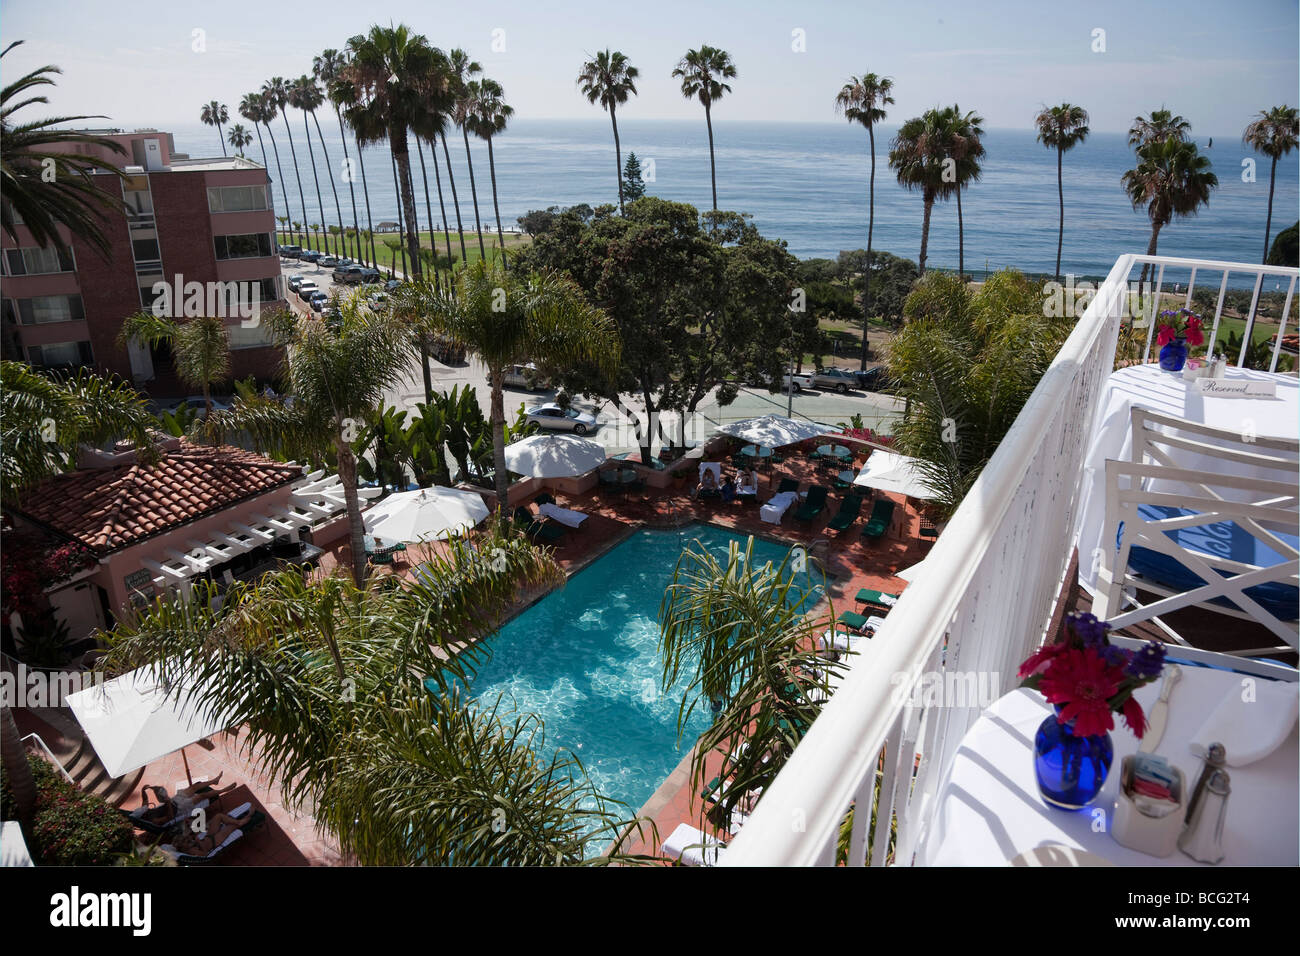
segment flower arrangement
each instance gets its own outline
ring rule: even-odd
[[[1165,645],[1152,641],[1135,652],[1111,646],[1107,638],[1109,625],[1090,614],[1071,614],[1067,620],[1067,639],[1059,643],[1045,645],[1022,663],[1019,673],[1023,686],[1039,690],[1057,709],[1057,721],[1062,724],[1073,722],[1073,733],[1079,737],[1107,733],[1114,728],[1113,714],[1121,713],[1128,728],[1141,740],[1146,728],[1146,719],[1141,706],[1132,695],[1136,689],[1152,682],[1160,675],[1165,659]]]
[[[1162,347],[1174,341],[1181,335],[1190,346],[1199,346],[1204,343],[1203,320],[1199,315],[1186,308],[1175,310],[1167,310],[1161,312],[1157,321],[1157,344]]]

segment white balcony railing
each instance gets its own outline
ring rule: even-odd
[[[1279,343],[1299,270],[1194,260],[1128,255],[1119,259],[925,562],[925,573],[909,586],[746,823],[720,861],[722,865],[834,865],[839,831],[849,807],[870,808],[879,782],[878,825],[868,841],[872,812],[855,812],[848,864],[883,865],[889,855],[891,817],[898,825],[892,863],[909,865],[926,839],[934,796],[964,735],[987,702],[945,692],[937,705],[916,691],[923,686],[970,690],[972,675],[1005,692],[1014,686],[1017,666],[1043,638],[1065,574],[1072,546],[1083,458],[1089,445],[1100,387],[1113,368],[1120,323],[1129,309],[1132,272],[1146,263],[1154,267],[1154,287],[1161,289],[1168,271],[1191,270],[1186,299],[1190,303],[1196,274],[1223,272],[1213,330],[1216,335],[1230,273],[1239,272],[1256,281],[1244,340],[1248,343],[1264,275],[1276,275],[1290,283],[1278,336]]]

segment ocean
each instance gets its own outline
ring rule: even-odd
[[[844,123],[714,122],[719,207],[751,214],[762,234],[785,240],[791,253],[801,258],[836,256],[839,251],[866,247],[868,142],[864,129]],[[1054,270],[1058,220],[1055,153],[1037,143],[1033,130],[988,130],[983,176],[963,194],[966,271],[977,276],[1009,265],[1032,273]],[[506,229],[530,209],[617,201],[612,134],[607,116],[585,120],[517,120],[493,142],[501,213]],[[1150,228],[1145,211],[1133,210],[1119,182],[1135,161],[1122,133],[1095,133],[1064,157],[1066,225],[1062,272],[1103,277],[1121,253],[1146,251]],[[1262,258],[1270,160],[1243,147],[1239,134],[1194,137],[1221,180],[1207,208],[1162,230],[1158,252],[1169,255],[1257,262]],[[618,120],[624,161],[631,151],[654,171],[647,193],[706,209],[711,206],[707,133],[702,114],[698,121]],[[899,187],[887,165],[888,146],[896,126],[878,128],[874,247],[915,260],[919,252],[922,198]],[[371,146],[364,155],[373,222],[398,219],[390,157],[386,146]],[[957,268],[958,234],[955,202],[936,203],[930,228],[929,266]],[[1300,208],[1300,155],[1294,153],[1278,163],[1272,235],[1295,222]],[[342,151],[335,116],[322,111],[320,117],[346,223],[352,223],[351,203],[341,173]],[[484,232],[494,221],[486,144],[470,138]],[[463,218],[469,231],[475,228],[464,143],[454,134],[449,143]],[[321,222],[300,116],[290,116],[310,222]],[[177,149],[197,157],[213,155],[217,131],[197,124],[174,128]],[[303,214],[282,119],[273,124],[287,181],[290,218],[297,221]],[[337,220],[318,141],[313,138],[328,222]],[[412,155],[420,225],[428,228],[419,165]],[[1255,182],[1243,182],[1243,159],[1255,159]],[[444,168],[443,189],[453,230],[456,224]],[[361,226],[366,223],[359,181],[356,190]],[[256,138],[245,155],[261,161]],[[266,142],[271,175],[276,177],[275,158]],[[274,189],[278,215],[284,199],[277,183]]]

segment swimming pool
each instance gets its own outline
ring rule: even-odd
[[[678,710],[691,677],[687,673],[667,694],[660,691],[662,660],[658,650],[660,605],[681,552],[696,541],[724,560],[731,541],[743,548],[747,537],[708,525],[694,525],[680,531],[639,530],[570,578],[567,584],[522,612],[485,643],[491,657],[478,648],[466,652],[465,662],[474,668],[469,697],[489,706],[501,697],[501,715],[536,714],[545,724],[545,760],[558,751],[576,754],[598,792],[628,805],[627,817],[636,812],[673,770],[708,725],[708,708],[694,714],[679,745],[677,737]],[[788,547],[756,537],[754,563],[780,563],[788,553]],[[820,574],[814,570],[800,591],[801,595],[820,587]]]

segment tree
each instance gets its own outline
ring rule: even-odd
[[[239,157],[244,158],[244,148],[252,143],[252,136],[242,124],[234,124],[231,128],[228,135],[228,140],[233,148],[237,150]]]
[[[1191,129],[1190,123],[1180,116],[1164,108],[1150,112],[1149,117],[1139,116],[1135,118],[1128,134],[1128,145],[1134,147],[1173,139],[1181,142],[1186,141]]]
[[[1271,158],[1270,185],[1264,247],[1264,260],[1267,264],[1270,245],[1271,222],[1276,174],[1277,161],[1296,148],[1300,134],[1300,114],[1295,107],[1278,106],[1266,111],[1261,111],[1258,117],[1247,126],[1243,134],[1243,142],[1254,150]]]
[[[1295,267],[1300,264],[1300,221],[1277,233],[1265,264]]]
[[[291,217],[284,178],[277,145],[270,124],[278,109],[270,98],[261,93],[251,93],[243,96],[239,108],[240,114],[254,123],[254,127],[258,132],[259,143],[262,147],[264,167],[268,169],[268,182],[269,174],[264,147],[261,140],[260,124],[265,127],[273,146],[273,150],[277,163],[277,172],[281,185],[284,213],[286,222]]]
[[[959,266],[958,273],[964,277],[964,229],[961,198],[963,190],[969,183],[979,181],[982,171],[979,161],[984,157],[982,118],[973,112],[963,114],[956,104],[948,109],[950,137],[950,154],[956,161],[956,178],[952,190],[956,194],[959,231]]]
[[[196,317],[183,322],[167,316],[160,316],[150,312],[139,312],[124,319],[118,338],[119,345],[125,346],[131,339],[152,347],[165,343],[170,345],[178,377],[188,385],[200,388],[204,397],[205,414],[212,414],[211,386],[226,379],[230,372],[230,348],[224,320],[214,316]]]
[[[920,274],[915,262],[884,251],[872,251],[869,258],[864,250],[841,251],[836,262],[839,278],[851,284],[861,283],[865,288],[867,272],[871,274],[871,282],[876,291],[873,296],[874,314],[896,325],[902,322],[904,304]]]
[[[48,149],[51,145],[88,147],[125,155],[125,148],[107,137],[55,128],[60,125],[104,116],[62,116],[37,120],[21,120],[16,113],[32,104],[48,104],[48,97],[33,94],[37,87],[54,85],[52,74],[62,74],[60,68],[47,64],[5,85],[0,95],[0,228],[20,246],[16,225],[21,222],[40,246],[62,245],[57,226],[63,226],[83,238],[106,256],[110,247],[102,227],[103,213],[124,208],[120,193],[116,196],[99,188],[95,173],[109,173],[120,179],[124,174],[110,161],[91,154]],[[0,52],[0,59],[23,42],[13,41]]]
[[[281,77],[274,77],[262,85],[262,96],[279,111],[284,122],[291,151],[291,159],[300,195],[300,206],[302,210],[304,224],[309,221],[306,210],[304,193],[294,145],[287,115],[291,85]]]
[[[347,182],[353,214],[353,229],[357,246],[356,256],[359,261],[365,261],[361,238],[354,184],[355,176],[351,169],[351,160],[348,150],[347,137],[339,104],[333,95],[332,86],[339,79],[341,72],[347,61],[345,56],[335,49],[327,49],[313,59],[313,75],[320,81],[331,104],[335,110],[344,154],[344,177]],[[365,188],[364,173],[362,169],[363,189]],[[367,195],[367,210],[369,216],[368,195]],[[358,149],[358,161],[361,153]],[[328,167],[328,155],[326,161]]]
[[[618,185],[619,209],[621,214],[624,210],[625,193],[622,176],[621,148],[616,117],[616,107],[626,103],[629,97],[637,94],[635,82],[639,72],[621,51],[611,52],[608,48],[584,63],[576,81],[581,91],[592,105],[598,103],[610,114],[616,151],[616,177]]]
[[[402,380],[418,350],[410,328],[390,311],[373,311],[363,304],[359,293],[339,299],[337,320],[327,323],[286,312],[260,316],[271,332],[274,343],[284,350],[282,393],[292,396],[292,403],[261,396],[240,396],[230,410],[211,412],[203,428],[211,438],[246,430],[257,448],[273,454],[316,461],[332,452],[343,487],[349,525],[353,576],[357,588],[363,587],[367,573],[363,527],[357,491],[357,464],[351,443],[374,411],[381,407],[385,392]]]
[[[110,665],[116,669],[148,667],[162,686],[197,686],[196,707],[229,715],[232,726],[245,727],[248,745],[287,807],[310,808],[317,823],[362,865],[532,865],[601,862],[594,846],[620,824],[612,806],[593,789],[572,757],[540,758],[543,729],[535,718],[506,719],[493,706],[467,702],[462,687],[472,677],[454,650],[491,633],[494,624],[524,589],[552,586],[563,579],[557,566],[522,537],[489,532],[473,541],[456,540],[426,555],[427,576],[394,587],[360,586],[336,575],[307,579],[293,572],[274,573],[255,583],[237,582],[215,603],[215,585],[200,584],[194,602],[161,599],[117,628]]]
[[[1054,107],[1044,107],[1036,117],[1037,140],[1049,149],[1055,149],[1057,153],[1059,221],[1058,232],[1058,245],[1054,276],[1059,283],[1061,277],[1061,263],[1063,240],[1064,216],[1063,183],[1063,154],[1085,141],[1090,131],[1089,126],[1090,119],[1087,110],[1067,102]]]
[[[952,168],[950,123],[951,115],[948,111],[935,108],[926,111],[922,116],[907,120],[900,128],[891,146],[888,164],[895,170],[898,182],[909,191],[920,190],[923,202],[923,224],[918,266],[919,275],[925,275],[929,230],[933,205],[936,199],[946,196],[955,180],[955,171],[949,173],[954,178],[946,178],[944,170]]]
[[[125,437],[132,441],[146,463],[154,456],[150,430],[157,424],[144,399],[133,387],[114,376],[102,377],[84,368],[70,376],[52,377],[22,362],[0,361],[0,437],[0,500],[7,504],[16,501],[22,493],[44,480],[74,467],[81,444],[98,444]]]
[[[486,141],[488,147],[494,211],[503,258],[505,253],[505,245],[498,199],[493,149],[493,137],[504,131],[515,109],[504,102],[504,89],[494,80],[486,78],[470,84],[471,96],[471,108],[469,116],[470,130],[477,136]]]
[[[976,294],[958,276],[931,273],[922,278],[905,305],[907,321],[890,346],[889,371],[897,396],[907,403],[903,418],[895,429],[896,444],[901,452],[918,459],[920,471],[937,494],[936,503],[947,516],[954,513],[1069,334],[1070,322],[1044,316],[1042,293],[1019,273],[1008,269],[991,276]]]
[[[304,75],[294,82],[292,89],[293,104],[304,112],[305,129],[309,115],[315,125],[322,150],[336,208],[337,221],[342,232],[343,216],[334,177],[331,173],[327,147],[323,137],[316,111],[324,102],[325,98],[324,94],[313,76]],[[325,215],[317,178],[316,183],[319,204],[324,219]],[[310,130],[307,129],[308,146],[311,151]],[[312,162],[314,179],[317,175],[313,156]]]
[[[229,119],[228,107],[214,100],[203,106],[201,110],[201,123],[215,127],[218,131],[224,157],[226,155],[225,144],[225,137],[223,126]]]
[[[711,106],[732,90],[730,85],[721,81],[737,77],[737,72],[728,52],[702,44],[698,49],[690,50],[684,55],[672,72],[672,77],[681,79],[681,92],[686,99],[697,98],[704,107],[709,140],[712,190],[712,209],[717,211],[716,172],[713,131],[711,121]]]
[[[641,164],[635,153],[631,152],[624,167],[623,178],[623,190],[627,201],[634,201],[645,195],[646,187],[642,175]]]
[[[470,78],[482,73],[481,64],[471,60],[465,50],[453,49],[448,56],[450,81],[453,93],[452,118],[462,132],[466,155],[481,258],[487,258],[482,232],[469,140],[470,128],[473,122],[472,115],[476,93],[475,81]]]
[[[391,312],[424,323],[425,334],[444,335],[476,352],[487,369],[491,391],[490,417],[493,433],[495,484],[500,514],[508,516],[508,479],[504,455],[504,373],[510,365],[530,361],[561,367],[580,362],[593,363],[612,376],[619,363],[620,345],[613,325],[602,311],[591,306],[574,283],[550,271],[524,276],[517,269],[507,272],[502,264],[483,259],[459,272],[451,293],[439,293],[427,284],[414,284],[398,293]]]
[[[894,103],[892,96],[893,81],[889,78],[867,73],[860,77],[854,76],[841,89],[835,100],[836,109],[843,113],[848,121],[859,123],[866,128],[869,138],[870,165],[869,188],[869,210],[866,255],[870,262],[874,221],[874,182],[876,170],[874,126],[885,119],[887,114],[883,107]],[[868,321],[871,315],[870,286],[870,273],[868,269],[864,274],[862,297],[863,331],[860,369],[865,370],[868,357]]]

